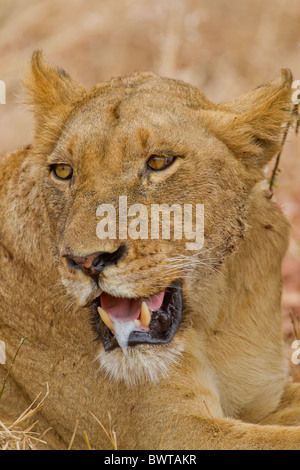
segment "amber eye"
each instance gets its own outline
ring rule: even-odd
[[[68,180],[72,177],[73,173],[73,169],[70,166],[62,164],[57,164],[52,166],[52,170],[54,175],[57,179],[64,180]]]
[[[176,157],[172,156],[154,155],[153,155],[148,159],[147,164],[148,168],[152,170],[159,171],[166,169],[168,167],[175,161]]]

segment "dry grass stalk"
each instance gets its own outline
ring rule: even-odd
[[[79,420],[76,420],[76,421],[72,437],[71,438],[68,448],[68,450],[71,450],[73,445],[74,441],[76,435],[79,422]]]
[[[203,402],[209,414],[211,419],[212,419],[218,430],[223,440],[226,445],[226,450],[232,450],[231,448],[231,444],[230,442],[223,432],[219,425],[217,421],[213,416],[208,406],[205,401],[204,399]]]
[[[174,418],[174,417],[173,415],[167,424],[165,429],[162,435],[159,445],[158,449],[160,450],[162,449],[162,445],[165,438],[165,436]]]
[[[110,413],[108,412],[109,423],[109,427],[108,431],[105,427],[97,417],[90,411],[90,413],[97,422],[99,424],[106,435],[112,446],[114,450],[118,450],[117,446],[117,442],[116,433],[112,428],[112,422]]]
[[[88,437],[86,431],[83,431],[83,432],[87,446],[88,450],[92,450]]]

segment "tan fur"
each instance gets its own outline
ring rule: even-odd
[[[4,412],[15,412],[36,396],[47,381],[50,391],[41,415],[41,424],[51,426],[60,440],[53,445],[61,448],[69,444],[77,418],[80,422],[73,447],[85,449],[84,430],[95,449],[110,448],[110,444],[91,412],[108,427],[107,411],[111,414],[120,449],[295,449],[300,447],[300,386],[289,384],[288,369],[283,350],[280,303],[281,281],[281,263],[288,245],[289,225],[279,208],[266,197],[262,185],[263,169],[279,146],[282,123],[288,119],[292,76],[284,70],[281,79],[269,83],[231,102],[213,105],[195,88],[182,82],[159,77],[150,73],[137,73],[102,83],[89,90],[77,84],[64,72],[44,62],[41,53],[36,52],[25,80],[36,119],[36,131],[32,146],[0,158],[0,338],[6,342],[9,363],[21,337],[32,338],[23,348],[13,370],[11,390],[3,395]],[[81,256],[100,251],[116,251],[121,240],[99,240],[96,235],[96,207],[102,203],[115,203],[119,195],[128,196],[128,205],[135,203],[203,203],[205,207],[205,245],[198,253],[186,252],[183,240],[126,240],[127,254],[117,265],[105,268],[98,285],[86,275],[69,269],[62,255],[68,253]],[[115,296],[146,297],[159,292],[177,278],[182,279],[184,305],[183,320],[173,340],[164,346],[139,345],[133,348],[127,358],[120,349],[106,354],[90,326],[90,303],[103,289]],[[144,172],[145,160],[155,152],[171,152],[183,156],[164,172]],[[49,171],[49,163],[69,163],[74,169],[74,184],[55,181]]]

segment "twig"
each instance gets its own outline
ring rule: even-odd
[[[300,340],[300,327],[298,319],[295,314],[294,314],[292,310],[290,313],[292,325],[293,325],[294,333],[297,340]]]
[[[13,366],[17,357],[22,346],[27,340],[26,338],[22,338],[17,349],[15,354],[13,358],[10,366],[4,379],[4,381],[1,389],[0,390],[0,401],[2,396],[2,395],[6,387],[6,383],[11,372]]]
[[[295,104],[292,109],[291,114],[292,118],[287,121],[289,122],[287,122],[283,133],[282,140],[279,152],[277,154],[275,163],[270,180],[269,186],[270,196],[271,198],[273,194],[273,188],[277,174],[281,156],[283,149],[288,133],[288,132],[293,120],[293,117],[298,117],[298,104]],[[297,119],[296,126],[296,135],[298,132],[299,122]]]

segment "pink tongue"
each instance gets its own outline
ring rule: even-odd
[[[148,298],[148,299],[136,299],[118,298],[112,296],[106,293],[101,293],[101,305],[104,310],[112,317],[116,318],[123,321],[131,321],[139,318],[141,310],[141,305],[144,300],[146,303],[150,311],[155,311],[160,308],[163,302],[164,294],[164,290],[158,294]]]

